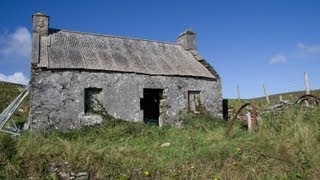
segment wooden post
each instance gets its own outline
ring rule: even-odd
[[[309,95],[310,93],[309,83],[308,78],[307,72],[304,72],[304,78],[305,82],[306,94]]]
[[[264,93],[267,101],[267,104],[270,104],[269,98],[267,92],[265,84],[263,84]]]
[[[240,101],[240,89],[238,83],[237,85],[237,89],[238,101]]]
[[[252,123],[251,114],[249,110],[246,114],[247,118],[248,127],[248,131],[251,131],[252,129]]]
[[[283,102],[283,98],[281,94],[279,97],[280,102]]]

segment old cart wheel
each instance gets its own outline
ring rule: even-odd
[[[228,128],[226,133],[227,137],[229,137],[231,133],[232,129],[234,125],[234,123],[239,116],[240,116],[240,119],[248,124],[248,127],[250,126],[253,129],[255,129],[257,125],[257,111],[256,107],[252,104],[251,103],[247,103],[243,105],[242,105],[235,114],[232,118],[229,123]],[[241,114],[241,113],[244,109],[246,115]],[[251,126],[247,123],[249,122],[249,117],[251,121]],[[249,116],[247,115],[248,113],[249,115]]]
[[[320,98],[314,95],[304,95],[299,98],[298,99],[296,102],[296,104],[303,105],[309,107],[319,107],[320,105]]]

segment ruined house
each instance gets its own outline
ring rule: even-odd
[[[212,115],[220,115],[222,110],[221,79],[212,66],[199,55],[196,49],[196,34],[189,29],[178,36],[176,43],[163,42],[159,41],[78,32],[49,28],[49,16],[41,13],[37,13],[32,16],[33,26],[30,92],[31,96],[30,119],[30,126],[32,130],[46,130],[59,129],[63,131],[102,122],[104,115],[129,121],[152,123],[160,126],[164,124],[172,124],[179,120],[179,114],[188,112],[197,113],[203,108]]]

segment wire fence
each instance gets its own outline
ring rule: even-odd
[[[263,95],[259,96],[258,97],[265,97],[269,105],[269,95],[274,95],[287,93],[300,91],[304,91],[306,95],[307,94],[311,94],[312,92],[311,88],[310,87],[308,76],[308,75],[305,71],[304,76],[304,83],[300,80],[291,80],[281,84],[282,85],[284,86],[280,87],[273,87],[275,86],[268,87],[268,84],[264,83],[258,83],[250,84],[255,87],[261,86],[261,93],[263,93]],[[236,84],[237,99],[242,99],[241,96],[241,88],[240,84]],[[257,98],[257,97],[253,97],[253,99]]]

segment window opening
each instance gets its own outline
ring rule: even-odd
[[[200,95],[200,91],[188,91],[188,109],[190,113],[192,113],[199,114],[200,112],[201,104]]]
[[[102,89],[100,88],[85,88],[85,95],[84,104],[85,110],[84,108],[85,114],[87,114],[98,115],[102,113],[104,109],[102,103],[101,105],[102,93]]]

